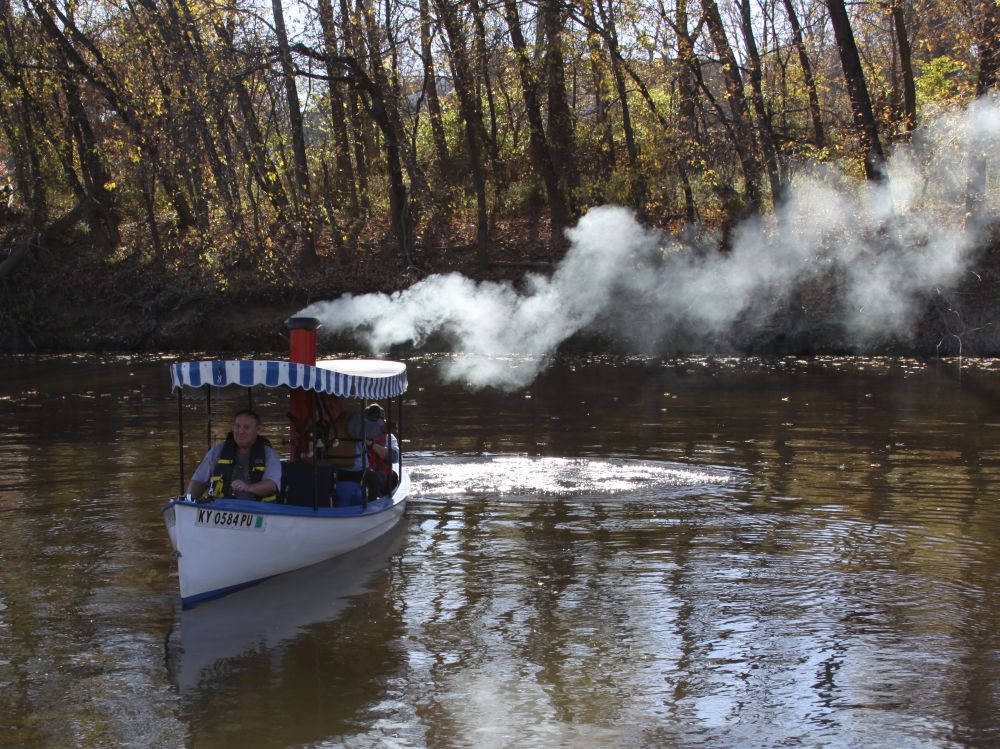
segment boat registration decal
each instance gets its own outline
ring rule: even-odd
[[[265,527],[265,516],[251,513],[203,509],[199,509],[196,522],[198,526],[243,530],[263,531]]]

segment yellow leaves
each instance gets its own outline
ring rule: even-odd
[[[107,180],[103,185],[103,189],[107,191],[112,191],[116,189],[117,183],[113,180]]]
[[[915,83],[919,102],[923,104],[931,102],[945,102],[966,97],[974,90],[974,75],[964,61],[946,56],[939,56],[923,64],[920,73],[916,78]]]

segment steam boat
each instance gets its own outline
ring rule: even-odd
[[[400,451],[398,461],[392,464],[393,481],[386,495],[371,498],[364,489],[366,452],[362,447],[365,435],[354,427],[372,403],[386,403],[387,429],[395,434],[402,417],[402,395],[407,388],[406,367],[400,362],[376,360],[316,360],[316,331],[320,324],[314,318],[291,318],[286,322],[290,332],[291,360],[220,360],[180,362],[171,365],[172,386],[178,395],[181,494],[165,503],[161,511],[177,558],[180,595],[184,606],[221,596],[277,575],[318,563],[361,547],[392,529],[403,515],[410,484]],[[289,456],[282,460],[282,482],[274,502],[220,496],[203,503],[184,495],[183,396],[187,388],[208,388],[209,421],[211,388],[246,387],[251,400],[254,386],[289,391]]]

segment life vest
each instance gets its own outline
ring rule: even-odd
[[[229,497],[232,493],[230,485],[238,448],[231,431],[227,436],[213,471],[209,486],[209,496],[216,498]],[[258,436],[255,442],[250,449],[250,478],[249,483],[256,483],[262,480],[266,469],[266,452],[265,447],[269,445],[268,439]],[[261,501],[272,502],[276,500],[276,494],[265,497],[261,497]]]
[[[388,446],[388,434],[383,434],[377,439],[373,440],[373,445],[368,450],[368,467],[372,470],[389,474],[393,473],[391,461],[386,460],[379,456],[374,450],[374,444],[378,444],[384,447]]]

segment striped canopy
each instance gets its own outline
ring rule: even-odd
[[[179,362],[171,365],[172,389],[208,386],[224,387],[230,385],[298,388],[347,398],[374,399],[398,396],[404,393],[407,387],[406,367],[402,362],[374,360],[330,360],[317,361],[316,366],[273,360],[222,360]]]

